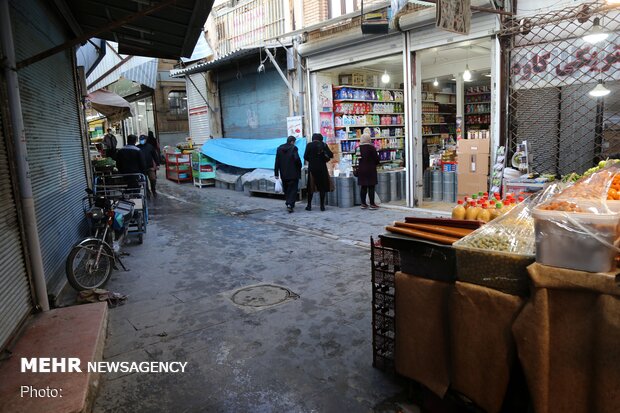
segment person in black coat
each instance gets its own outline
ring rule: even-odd
[[[310,211],[313,192],[319,192],[320,196],[320,207],[321,211],[325,211],[325,195],[330,189],[330,177],[328,172],[326,163],[333,158],[333,154],[327,145],[323,141],[323,136],[318,133],[312,134],[312,142],[307,145],[304,158],[308,163],[308,200],[306,210]]]
[[[154,137],[140,135],[140,145],[137,145],[141,151],[145,161],[146,171],[150,186],[150,190],[153,195],[157,196],[156,190],[157,174],[157,168],[160,163],[160,155],[159,155],[156,147],[157,143]]]
[[[127,144],[116,153],[116,165],[120,174],[146,174],[146,166],[144,157],[141,151],[136,145],[138,139],[136,135],[131,134],[127,136]],[[134,176],[125,177],[125,181],[128,186],[132,188],[138,188],[140,185],[138,177]]]
[[[361,200],[361,208],[365,209],[369,208],[368,204],[366,204],[366,198],[368,194],[370,205],[370,209],[377,209],[378,207],[375,203],[375,187],[378,181],[377,172],[377,166],[381,163],[376,149],[372,142],[370,135],[364,131],[364,134],[361,136],[359,150],[359,161],[357,171],[358,185],[361,186],[360,192]]]
[[[285,201],[288,212],[292,213],[294,210],[298,189],[298,183],[301,176],[301,170],[302,166],[297,147],[295,145],[295,137],[289,135],[286,144],[280,145],[277,149],[274,168],[274,174],[276,179],[281,178],[285,197]]]

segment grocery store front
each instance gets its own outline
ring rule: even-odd
[[[381,202],[407,206],[408,183],[407,178],[407,156],[410,146],[406,132],[407,115],[404,84],[405,80],[403,59],[404,37],[399,33],[380,37],[363,43],[342,45],[324,50],[310,44],[301,52],[307,59],[307,65],[310,95],[308,114],[311,130],[322,134],[334,154],[334,158],[329,165],[330,172],[336,177],[337,188],[340,180],[349,191],[338,191],[338,207],[348,207],[362,204],[358,186],[352,174],[352,167],[358,163],[357,149],[364,129],[368,128],[380,159],[377,194]]]
[[[500,44],[492,33],[498,30],[498,16],[480,13],[473,15],[470,35],[459,35],[438,29],[429,24],[432,10],[421,10],[400,24],[410,30],[407,37],[411,77],[412,120],[409,133],[415,146],[412,162],[414,166],[411,204],[418,207],[449,212],[459,199],[483,192],[499,192],[500,188],[493,174],[493,166],[502,155],[496,152],[500,142],[499,69]]]

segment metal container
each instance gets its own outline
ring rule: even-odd
[[[401,199],[406,199],[407,197],[407,170],[403,170],[401,171],[400,172],[400,187]]]
[[[390,197],[390,174],[385,172],[378,172],[378,183],[376,187],[376,193],[379,197],[382,202],[390,202],[391,198]]]
[[[398,196],[398,171],[393,171],[388,173],[390,176],[390,200],[393,201],[400,199]]]
[[[456,197],[455,186],[454,184],[456,180],[456,172],[442,172],[442,189],[443,201],[452,203],[456,202]]]
[[[613,246],[616,236],[616,230],[620,215],[616,213],[604,214],[582,213],[574,213],[540,210],[534,209],[533,214],[535,223],[536,243],[536,261],[542,264],[552,266],[588,272],[609,272],[615,268],[615,259],[617,252]]]
[[[361,187],[359,186],[358,179],[357,177],[354,177],[354,205],[361,205]]]
[[[424,184],[423,193],[423,197],[426,199],[430,199],[432,194],[431,195],[432,190],[431,171],[427,169],[423,173]]]
[[[349,208],[354,206],[354,191],[355,181],[353,177],[337,177],[336,180],[337,200],[339,208]]]
[[[443,200],[443,191],[442,172],[439,170],[433,170],[431,173],[431,200],[434,202],[438,202]]]
[[[260,181],[259,179],[259,191],[266,192],[267,188],[267,181],[265,179],[261,179]]]
[[[327,195],[327,204],[331,206],[338,206],[338,201],[337,192],[335,189],[334,191],[328,192]],[[334,183],[334,187],[336,187],[335,177],[330,177],[330,178]]]
[[[242,191],[244,190],[242,182],[240,176],[235,183],[235,190],[238,191]]]

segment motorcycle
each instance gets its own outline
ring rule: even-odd
[[[85,214],[90,223],[92,235],[77,243],[69,253],[66,263],[66,273],[70,285],[78,291],[99,288],[105,285],[111,276],[112,270],[116,268],[116,261],[126,271],[125,267],[120,259],[120,247],[127,236],[129,223],[134,213],[134,202],[122,198],[112,200],[103,195],[95,195],[92,190],[87,189],[88,196],[83,199]]]

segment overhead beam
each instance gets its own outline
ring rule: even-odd
[[[267,47],[264,49],[268,56],[274,66],[289,90],[295,97],[299,97],[299,93],[296,91],[294,89],[283,72],[282,71],[274,57]]]
[[[63,18],[69,26],[73,32],[75,36],[79,36],[83,34],[83,30],[75,18],[71,10],[68,6],[65,0],[54,0],[55,5],[60,12]]]
[[[124,17],[116,21],[105,27],[101,27],[65,42],[62,44],[51,48],[19,62],[16,65],[18,70],[53,55],[66,49],[82,43],[93,37],[96,37],[102,33],[113,30],[124,25],[132,22],[140,18],[164,9],[177,2],[179,0],[165,0],[155,6]]]

